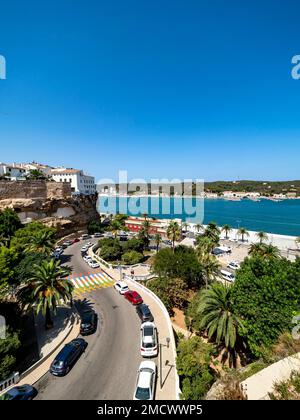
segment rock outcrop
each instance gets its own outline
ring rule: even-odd
[[[66,183],[62,183],[39,181],[0,181],[0,210],[7,208],[13,208],[18,214],[20,220],[24,223],[34,220],[38,220],[49,226],[57,228],[59,238],[74,232],[74,231],[86,229],[89,222],[98,218],[98,213],[96,209],[97,201],[97,194],[89,196],[80,195],[72,197],[70,185]]]

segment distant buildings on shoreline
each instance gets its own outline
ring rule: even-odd
[[[32,175],[32,171],[37,171],[43,175],[45,179],[63,183],[70,183],[72,194],[77,195],[75,194],[91,195],[96,193],[96,187],[94,177],[84,173],[82,170],[64,167],[53,167],[35,162],[29,163],[16,163],[10,164],[0,163],[0,176],[1,178],[13,181],[25,181]]]

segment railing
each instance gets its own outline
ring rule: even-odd
[[[10,377],[5,380],[1,382],[0,383],[0,392],[2,392],[6,389],[13,385],[13,384],[17,384],[19,382],[20,378],[19,372],[14,372]]]

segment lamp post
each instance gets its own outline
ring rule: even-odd
[[[170,340],[170,338],[168,337],[166,337],[166,345],[161,343],[159,344],[160,362],[160,388],[161,390],[163,386],[162,369],[162,364],[163,366],[162,359],[162,348],[165,347],[169,348]],[[165,365],[167,366],[169,365],[169,361],[167,360],[166,359]]]

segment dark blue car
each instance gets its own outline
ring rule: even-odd
[[[70,369],[80,356],[85,350],[87,346],[87,342],[80,338],[78,338],[73,340],[69,343],[65,345],[55,358],[50,367],[50,373],[56,376],[63,376],[67,374]]]
[[[8,390],[2,397],[2,399],[7,400],[31,400],[37,395],[37,391],[35,388],[30,385],[23,385],[21,386],[16,386]]]

